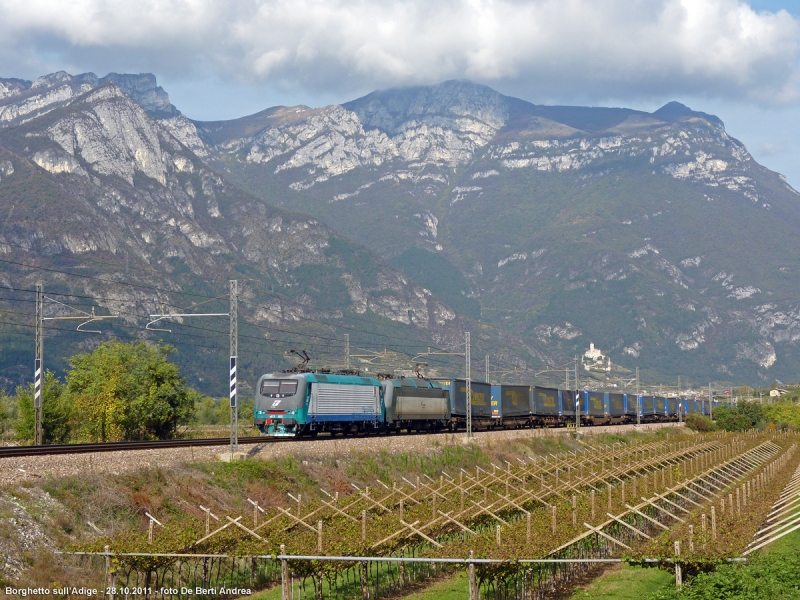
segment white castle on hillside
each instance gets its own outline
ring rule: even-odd
[[[595,348],[594,343],[590,343],[590,347],[584,354],[582,357],[582,367],[588,371],[603,372],[611,372],[611,362],[610,357],[606,357],[599,349]]]

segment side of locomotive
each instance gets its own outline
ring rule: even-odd
[[[372,378],[347,375],[329,375],[309,373],[296,374],[279,373],[264,375],[258,380],[254,402],[254,417],[256,425],[262,433],[270,436],[287,437],[307,435],[313,436],[321,432],[328,432],[332,435],[375,431],[384,427],[384,389],[380,381]]]

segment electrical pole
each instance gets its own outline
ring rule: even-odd
[[[709,418],[713,420],[713,400],[712,395],[711,384],[709,381]]]
[[[576,398],[576,430],[580,428],[580,394],[578,380],[578,369],[579,359],[578,355],[575,355],[575,376]]]
[[[680,403],[681,385],[681,378],[679,375],[678,380],[678,391],[676,397],[676,404],[678,405],[678,409],[677,410],[679,419],[679,423],[682,423],[682,417],[680,408],[681,402]]]
[[[345,367],[348,372],[350,369],[350,343],[349,334],[345,334]]]
[[[231,460],[233,460],[234,453],[238,451],[238,416],[237,393],[237,376],[236,372],[237,368],[238,346],[238,280],[229,280],[230,292],[230,310],[229,314],[230,320],[230,427],[230,446]]]
[[[639,396],[640,392],[639,369],[640,368],[636,367],[636,402],[637,424],[637,428],[641,423],[641,414]]]
[[[489,377],[490,373],[489,368],[489,357],[488,353],[485,357],[485,382],[489,384]]]
[[[229,360],[229,396],[230,418],[230,446],[231,460],[233,460],[233,454],[238,451],[238,418],[237,385],[238,332],[238,280],[229,280],[229,313],[182,313],[152,314],[148,316],[152,319],[144,328],[148,331],[159,331],[171,333],[170,329],[157,328],[152,326],[163,319],[206,317],[221,317],[228,316],[230,321],[229,340],[230,345]],[[97,317],[101,319],[110,317]]]
[[[466,332],[465,345],[466,343],[465,356],[466,370],[465,374],[466,384],[466,416],[467,438],[472,441],[472,401],[471,378],[471,359],[470,355],[471,351],[470,342],[470,332]]]
[[[36,283],[36,313],[35,336],[35,358],[34,381],[35,434],[34,445],[41,445],[43,442],[43,409],[42,405],[43,351],[43,283]]]

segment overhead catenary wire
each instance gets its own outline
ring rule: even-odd
[[[31,269],[37,269],[100,282],[107,285],[111,284],[127,286],[170,294],[187,295],[193,297],[203,298],[208,302],[219,298],[177,289],[169,289],[148,285],[93,276],[3,259],[0,259],[0,263],[12,264]],[[318,324],[338,330],[352,331],[372,337],[388,338],[393,341],[384,344],[394,349],[407,348],[417,349],[425,341],[417,339],[401,337],[396,334],[361,329],[299,315],[294,315],[297,319]],[[264,325],[249,324],[253,326],[286,334],[326,340],[334,343],[341,344],[342,340],[318,334],[279,329]],[[316,310],[316,308],[278,295],[273,292],[267,292],[281,300],[307,309]],[[50,291],[51,295],[70,297],[80,297],[97,302],[102,300],[98,297],[90,296],[85,296]],[[140,303],[145,300],[124,298],[112,299],[105,298],[104,302],[133,303]],[[272,307],[262,304],[258,304],[242,300],[243,304],[257,308],[268,309]],[[27,290],[5,286],[4,289],[33,293],[34,290]],[[437,359],[433,361],[442,364],[451,364],[446,361]],[[353,320],[359,320],[343,314],[342,317]],[[408,341],[412,344],[399,344],[398,341]],[[179,307],[170,303],[162,303],[166,306]],[[439,349],[432,345],[429,347]],[[165,275],[170,275],[166,273],[159,273]]]
[[[320,335],[288,330],[277,330],[287,334],[291,337],[303,338],[308,337],[321,337],[331,343],[323,344],[314,343],[310,344],[304,343],[308,347],[313,348],[315,353],[320,353],[323,359],[331,360],[337,357],[341,340]],[[270,338],[239,333],[245,342],[251,340],[260,344],[266,342],[283,347],[288,350],[298,345],[298,340]],[[196,330],[211,334],[224,335],[225,331],[218,329],[185,323],[176,323],[174,326]],[[209,340],[208,336],[197,335],[176,331],[169,335],[174,336],[181,336],[205,340]],[[117,323],[114,329],[124,329],[134,331],[140,331],[139,327]],[[27,312],[2,309],[2,313],[29,316]],[[262,348],[259,353],[285,358],[285,353],[264,351]],[[7,325],[14,325],[28,328],[33,326],[18,322],[2,322]],[[140,313],[127,313],[123,312],[119,314],[135,317],[142,317]],[[263,326],[247,321],[242,322],[257,329]],[[50,327],[46,329],[69,332],[73,330],[54,327]],[[207,344],[194,346],[208,349],[211,346]]]
[[[424,343],[422,340],[416,341],[411,338],[405,338],[390,334],[360,329],[302,316],[294,315],[296,319],[315,323],[337,329],[361,333],[370,336],[386,338],[393,340],[416,342],[414,344],[402,345],[396,343],[390,344],[395,347],[417,348]],[[218,298],[209,296],[175,290],[169,290],[121,281],[104,279],[53,269],[28,265],[23,265],[32,268],[99,281],[106,284],[124,285],[159,291],[170,294],[186,294],[196,297],[201,297],[207,300],[213,300]],[[141,302],[143,300],[120,299],[111,299],[49,291],[51,295],[89,299],[96,301],[132,303]],[[268,305],[254,304],[242,299],[242,303],[256,308],[269,309]],[[308,309],[318,310],[314,307],[286,299],[287,301]],[[11,289],[31,293],[36,291],[4,286],[0,289]],[[181,308],[178,304],[162,303],[166,306]],[[11,262],[15,264],[24,264],[5,260],[0,258],[0,262]],[[320,335],[318,334],[305,334],[309,335]]]
[[[176,349],[185,348],[195,348],[201,350],[206,350],[222,352],[226,352],[228,348],[221,345],[213,346],[206,344],[196,344],[182,341]],[[247,347],[247,353],[251,355],[259,355],[272,356],[278,358],[285,358],[285,353],[272,351],[256,347]],[[51,331],[56,331],[68,333],[74,333],[75,329],[70,329],[52,326],[44,326],[43,329]],[[33,329],[36,325],[28,325],[4,321],[0,321],[0,325],[9,325],[23,327],[27,329]],[[3,335],[23,337],[29,339],[28,335],[23,336],[23,333],[7,332]],[[108,337],[113,335],[111,332],[104,334]]]
[[[259,324],[248,321],[243,321],[252,326],[270,331],[305,337],[321,339],[341,344],[343,340],[326,335],[316,333],[285,329],[263,324]],[[60,296],[94,300],[99,300],[91,296],[52,292],[48,294]],[[0,297],[0,300],[8,300],[14,302],[22,302],[35,303],[34,299]],[[116,311],[122,315],[139,318],[144,318],[146,314],[121,311]],[[391,344],[392,348],[418,348],[422,342],[413,345]],[[18,288],[4,287],[0,289],[5,289],[24,292],[32,292],[33,290]],[[201,303],[197,303],[195,306],[215,300],[221,299],[223,297],[213,297]],[[335,324],[327,323],[323,321],[314,321],[330,327],[339,327]],[[366,335],[383,335],[363,330],[359,330]],[[114,300],[118,302],[124,302],[135,303],[135,301],[123,300]],[[177,308],[183,308],[176,305],[170,304],[165,305]],[[183,326],[193,327],[184,323]],[[4,309],[0,309],[6,312],[12,312]]]
[[[206,295],[178,290],[172,290],[141,284],[98,277],[56,269],[23,263],[0,258],[0,263],[8,263],[32,269],[37,269],[101,282],[107,284],[111,283],[170,294],[179,294],[210,299],[214,298]],[[276,296],[288,303],[317,311],[316,307],[310,306],[285,297],[274,292],[265,292],[271,295]],[[348,328],[344,326],[324,322],[308,317],[296,316],[296,318],[348,330],[364,332],[355,328]],[[365,332],[375,336],[415,341],[409,338],[398,338],[389,334],[384,334],[376,332]],[[258,304],[251,304],[244,300],[240,301],[255,307],[269,309],[269,306]],[[359,322],[361,321],[343,314],[342,318]],[[158,273],[167,276],[172,276],[168,273]]]
[[[287,350],[298,345],[297,340],[288,340],[249,335],[240,333],[239,337],[247,342],[249,340],[260,343],[268,342],[282,347]],[[306,347],[313,348],[313,353],[322,353],[321,359],[334,360],[337,356],[332,344],[311,344],[305,343]],[[175,327],[180,327],[197,330],[212,334],[225,335],[226,331],[184,323],[177,323]],[[321,337],[314,334],[284,330],[280,330],[292,336],[301,337]],[[174,331],[170,335],[186,336],[203,340],[208,340],[208,336],[195,335],[187,333]],[[138,327],[118,323],[114,325],[115,329],[124,329],[134,331],[141,331]],[[260,353],[285,358],[285,353],[260,350]],[[5,313],[28,316],[27,312],[8,310],[1,310]],[[71,329],[49,327],[46,329],[71,332]],[[342,341],[335,338],[324,338],[339,345]],[[137,313],[119,313],[127,316],[142,317]],[[248,321],[240,320],[246,324],[255,327],[261,327]],[[24,327],[32,327],[34,326],[16,322],[12,323]],[[209,348],[208,344],[203,345],[196,345],[193,347]],[[247,351],[251,351],[249,345]],[[13,324],[7,322],[3,324]]]

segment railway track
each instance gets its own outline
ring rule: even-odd
[[[0,458],[74,454],[155,449],[218,446],[229,446],[230,438],[199,438],[197,439],[138,441],[71,444],[59,444],[36,446],[14,446],[0,447]],[[238,441],[240,445],[263,443],[277,443],[283,441],[292,441],[297,442],[330,440],[335,439],[326,435],[318,438],[275,438],[260,436],[240,437]],[[336,438],[342,440],[373,437],[377,436],[362,433],[341,438]],[[401,435],[429,435],[425,432],[414,432]],[[635,427],[635,425],[629,424],[622,427]],[[503,429],[487,431],[511,431]]]
[[[36,446],[22,446],[0,447],[0,458],[28,456],[55,455],[137,450],[189,447],[216,446],[227,446],[230,442],[229,438],[200,438],[198,439],[139,441],[97,443],[72,444],[60,444]],[[269,443],[276,440],[268,438],[257,436],[239,438],[239,444]]]

